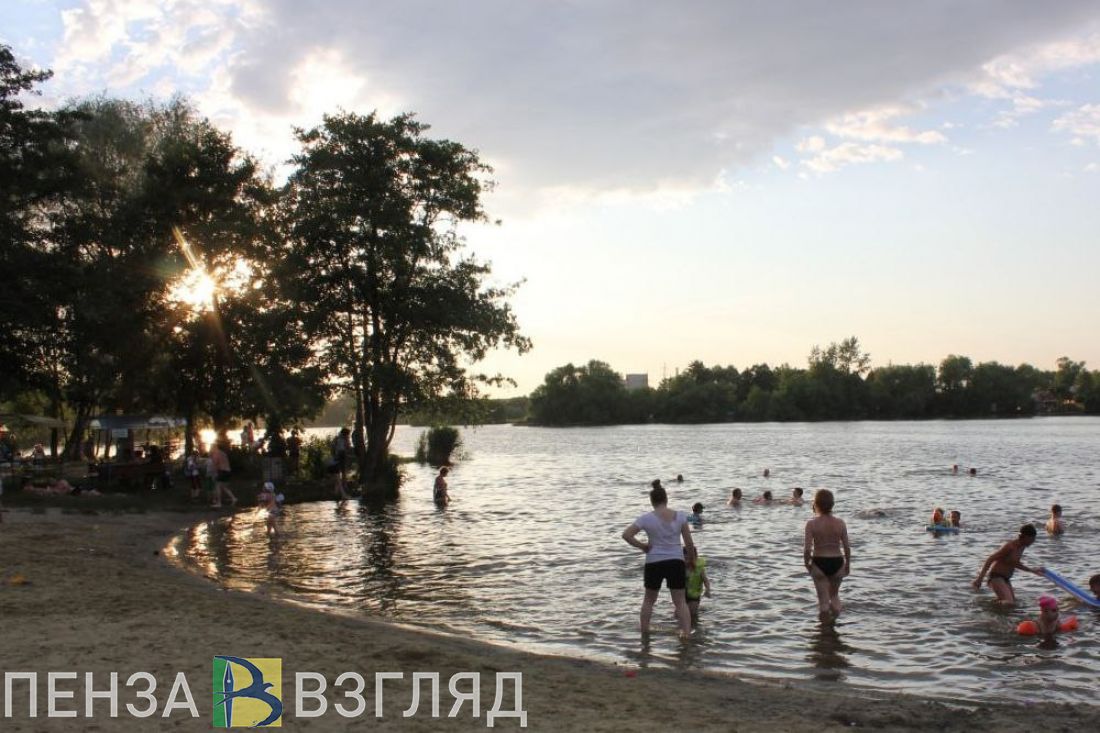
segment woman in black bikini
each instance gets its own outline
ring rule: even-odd
[[[819,601],[819,619],[824,623],[831,622],[840,614],[842,607],[839,598],[839,589],[843,578],[849,574],[851,553],[845,522],[831,515],[835,497],[829,490],[821,489],[815,493],[813,503],[814,517],[806,522],[804,545],[804,564],[814,582]]]

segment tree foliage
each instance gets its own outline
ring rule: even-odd
[[[467,364],[481,360],[490,349],[500,346],[526,351],[530,342],[521,335],[507,300],[515,287],[489,285],[490,267],[465,254],[458,224],[488,220],[480,203],[490,169],[470,150],[455,142],[426,138],[427,127],[406,114],[386,121],[374,115],[341,114],[325,117],[322,126],[297,133],[302,147],[286,189],[282,214],[286,242],[279,270],[280,286],[301,308],[302,318],[322,349],[325,371],[356,398],[355,445],[362,477],[369,483],[386,474],[389,446],[400,410],[405,405],[420,405],[447,395],[476,396],[478,385],[494,380],[468,372]]]

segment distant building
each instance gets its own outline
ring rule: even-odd
[[[642,373],[644,374],[626,374],[623,383],[626,389],[629,391],[648,388],[648,374]]]

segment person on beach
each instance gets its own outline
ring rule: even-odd
[[[843,610],[838,594],[842,580],[850,574],[851,551],[845,523],[832,515],[835,499],[831,491],[822,488],[814,494],[813,505],[814,516],[805,525],[803,562],[814,583],[819,602],[819,618],[822,623],[832,623]]]
[[[690,616],[693,623],[697,621],[700,602],[702,596],[711,597],[711,586],[705,570],[706,563],[705,558],[698,554],[697,547],[690,548],[684,547],[684,555],[686,574],[686,580],[685,597]]]
[[[1062,518],[1062,507],[1058,504],[1051,505],[1050,515],[1046,523],[1045,528],[1048,534],[1055,535],[1060,535],[1065,533],[1065,522]]]
[[[1016,569],[1041,575],[1041,571],[1029,568],[1022,564],[1021,559],[1025,550],[1034,543],[1037,535],[1035,527],[1029,523],[1021,527],[1017,538],[1009,541],[987,558],[972,585],[978,591],[988,572],[988,584],[997,596],[997,603],[1005,605],[1013,605],[1016,601],[1011,579]]]
[[[654,605],[659,595],[662,584],[667,583],[679,623],[681,638],[687,638],[691,631],[691,620],[685,597],[686,579],[686,570],[681,544],[681,538],[685,547],[694,552],[694,545],[685,513],[667,507],[668,499],[665,489],[658,484],[650,492],[650,500],[653,510],[639,517],[622,532],[622,540],[646,554],[644,577],[645,592],[640,614],[640,629],[643,634],[648,634]],[[647,542],[638,541],[637,536],[642,531],[646,532]]]
[[[441,507],[447,506],[450,502],[446,477],[449,473],[448,467],[442,466],[435,480],[433,488],[433,500],[435,504]]]
[[[212,508],[221,508],[223,494],[228,496],[231,507],[237,503],[237,499],[227,484],[231,475],[231,466],[226,447],[225,441],[215,441],[210,452],[210,458],[215,474],[215,489],[214,500],[211,504]]]
[[[743,496],[743,491],[739,488],[733,488],[727,501],[727,506],[732,507],[740,507]]]
[[[334,495],[340,500],[346,500],[350,498],[347,492],[347,461],[350,448],[350,430],[344,426],[332,441],[332,452],[333,470],[335,474],[334,485]]]
[[[287,442],[287,451],[289,462],[289,469],[290,475],[296,476],[299,472],[302,441],[298,428],[293,428]]]
[[[753,500],[753,504],[762,505],[769,505],[773,503],[773,498],[771,490],[765,490],[761,495],[757,497]]]
[[[188,479],[190,487],[190,499],[194,501],[199,499],[201,494],[201,480],[200,476],[201,470],[199,454],[197,450],[192,450],[185,460],[184,472]]]
[[[804,490],[800,487],[794,487],[792,490],[792,495],[785,503],[795,506],[804,506]]]

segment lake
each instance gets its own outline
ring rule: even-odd
[[[1023,521],[1040,525],[1040,538],[1025,554],[1024,564],[1048,566],[1081,584],[1099,570],[1100,418],[1041,418],[1009,421],[702,425],[556,429],[491,426],[462,430],[464,447],[449,479],[453,504],[442,511],[431,502],[433,470],[412,463],[400,500],[380,508],[328,502],[290,506],[282,520],[283,535],[268,539],[259,513],[250,510],[197,525],[182,538],[181,554],[194,569],[229,587],[281,593],[331,611],[376,615],[539,651],[603,659],[631,665],[710,669],[827,685],[842,681],[867,687],[952,697],[1093,702],[1100,661],[1098,614],[1079,608],[1080,630],[1060,636],[1059,648],[1046,650],[1014,632],[1019,620],[1037,616],[1039,594],[1063,595],[1044,579],[1018,572],[1014,580],[1020,605],[1011,611],[994,607],[992,592],[969,587],[986,556],[1016,534]],[[705,504],[705,526],[694,535],[706,562],[715,597],[704,600],[697,635],[688,643],[677,641],[671,603],[664,593],[654,615],[656,633],[644,644],[637,630],[643,556],[620,539],[621,531],[648,507],[648,482],[659,476],[669,490],[671,506],[687,511],[696,500]],[[742,487],[748,500],[768,488],[780,499],[793,487],[830,488],[838,495],[835,514],[847,522],[853,550],[852,574],[841,591],[847,609],[834,629],[818,623],[813,587],[801,564],[803,525],[812,514],[809,506],[724,506],[732,486]],[[934,505],[962,511],[963,532],[939,537],[924,530]],[[1041,529],[1051,503],[1064,505],[1068,534],[1050,539]],[[394,450],[410,456],[420,429],[399,427]]]

